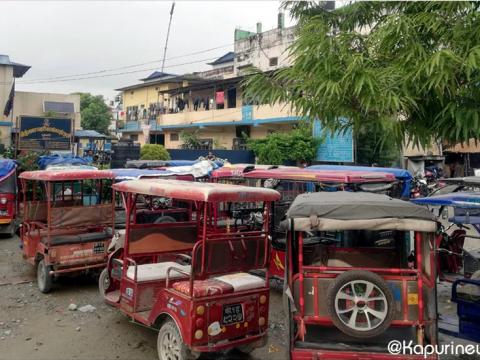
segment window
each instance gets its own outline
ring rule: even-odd
[[[269,61],[269,65],[270,67],[275,66],[279,65],[278,64],[278,57],[272,57],[274,58],[270,58]]]
[[[177,133],[171,133],[170,136],[170,141],[179,141],[179,134]]]
[[[134,141],[138,141],[138,135],[136,134],[131,134],[130,136],[130,140]]]
[[[150,134],[150,144],[154,144],[165,145],[165,138],[164,134],[157,134],[153,133],[155,134]]]

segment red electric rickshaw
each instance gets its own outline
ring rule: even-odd
[[[95,272],[105,267],[107,259],[107,249],[112,236],[112,232],[114,217],[114,205],[111,187],[114,176],[112,172],[101,170],[44,170],[23,172],[20,176],[23,202],[22,213],[21,239],[24,259],[37,267],[37,281],[40,291],[46,293],[51,290],[54,278],[61,275],[82,272]]]
[[[110,255],[107,267],[101,274],[99,288],[107,303],[114,306],[140,324],[159,330],[157,346],[159,358],[163,360],[172,359],[180,360],[194,358],[202,352],[212,352],[236,347],[241,351],[248,352],[265,343],[268,324],[269,289],[268,284],[269,239],[269,223],[271,203],[279,199],[281,194],[273,190],[231,185],[156,179],[146,179],[117,183],[112,187],[120,194],[127,213],[126,234],[124,245],[118,248]],[[171,205],[166,209],[157,210],[166,216],[173,211],[184,211],[187,215],[186,220],[157,223],[137,223],[137,199],[139,195],[167,199]],[[266,270],[267,279],[250,274],[251,270]]]
[[[296,168],[279,168],[275,169],[263,169],[250,171],[243,174],[247,185],[272,188],[279,191],[282,196],[281,200],[274,204],[272,224],[272,251],[270,267],[270,276],[278,281],[282,282],[284,277],[285,251],[285,232],[279,229],[280,222],[284,219],[286,211],[297,195],[308,192],[327,191],[353,191],[386,192],[394,186],[396,180],[393,174],[384,173],[343,171],[308,170]],[[311,237],[312,246],[316,244],[316,239]]]
[[[7,159],[0,159],[0,233],[7,234],[11,237],[15,234],[16,229],[17,203],[17,187],[16,164],[13,160]]]
[[[426,209],[411,203],[377,194],[340,192],[336,193],[299,194],[287,212],[287,218],[282,224],[287,230],[287,242],[285,294],[286,313],[288,318],[289,351],[291,359],[360,359],[371,360],[436,358],[436,355],[410,355],[407,348],[404,355],[401,350],[394,355],[388,352],[390,341],[423,346],[437,344],[437,315],[435,245],[435,233],[437,225],[432,214]],[[313,248],[304,246],[311,237],[319,239]],[[332,232],[339,234],[335,239],[327,235]]]

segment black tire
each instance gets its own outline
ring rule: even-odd
[[[327,310],[330,317],[336,327],[345,334],[357,338],[370,338],[380,335],[388,329],[393,319],[395,312],[393,294],[384,279],[372,272],[360,270],[351,270],[343,273],[336,278],[329,287],[327,294]],[[349,288],[353,291],[357,291],[365,285],[365,294],[370,283],[373,287],[366,296],[354,296],[350,295],[345,292],[337,299],[337,294],[340,294],[342,289]],[[348,309],[342,314],[337,313],[336,304],[337,300]],[[374,309],[368,305],[374,300],[364,300],[371,298],[380,299],[374,304],[381,305]],[[358,316],[366,321],[360,321],[360,324],[367,325],[356,327]],[[379,295],[371,297],[368,296],[374,292]],[[359,284],[353,289],[353,282]],[[354,324],[349,324],[353,317]],[[383,316],[377,317],[378,313]],[[347,295],[349,299],[345,299]]]
[[[198,358],[199,354],[193,353],[190,350],[185,344],[181,336],[178,328],[173,320],[166,320],[160,328],[157,340],[157,351],[159,360],[169,360],[173,359],[178,360],[194,360]],[[175,351],[175,348],[179,350]]]
[[[244,354],[249,354],[255,350],[256,348],[257,347],[253,345],[255,344],[249,343],[251,344],[247,344],[241,345],[235,348],[238,350],[238,351]]]
[[[50,270],[51,272],[52,268],[53,267],[45,265],[45,262],[43,258],[38,264],[37,267],[37,285],[39,289],[42,293],[46,293],[50,292],[52,287],[53,279],[52,275],[50,275]]]
[[[107,268],[104,268],[100,274],[98,281],[99,291],[101,296],[105,298],[105,295],[111,284],[111,281]]]
[[[160,216],[153,222],[156,224],[166,223],[177,222],[175,221],[177,220],[170,216]]]

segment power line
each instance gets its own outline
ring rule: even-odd
[[[62,79],[56,79],[41,81],[32,82],[26,83],[22,82],[22,84],[35,84],[48,83],[61,82],[81,80],[97,78],[101,78],[128,74],[147,71],[152,71],[157,69],[156,67],[154,68],[142,69],[124,72],[109,74],[91,76],[74,78]],[[166,66],[166,68],[170,68],[175,67],[203,62],[210,61],[218,58],[216,57],[204,59],[188,62]]]
[[[108,72],[127,69],[136,67],[146,65],[162,62],[162,59],[154,60],[142,63],[134,64],[113,68],[100,70],[92,72],[83,73],[51,77],[45,78],[33,79],[18,81],[24,84],[33,82],[37,82],[47,80],[52,80],[82,76],[100,74]],[[185,57],[202,54],[208,52],[219,49],[227,47],[234,45],[234,43],[229,43],[231,44],[227,44],[211,48],[189,53],[184,54],[172,57],[165,59],[168,61]],[[166,67],[172,67],[171,65]]]

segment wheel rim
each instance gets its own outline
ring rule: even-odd
[[[180,347],[179,341],[175,335],[169,329],[162,334],[161,338],[160,347],[160,351],[161,359],[168,360],[181,360]]]
[[[41,263],[40,262],[37,272],[37,280],[39,288],[42,289],[44,288],[46,277],[46,270],[45,266]]]
[[[383,323],[387,316],[388,312],[388,305],[386,297],[382,290],[378,286],[371,282],[364,280],[356,280],[347,283],[340,288],[335,297],[335,309],[337,316],[343,324],[352,329],[358,331],[367,331],[375,329]]]

